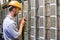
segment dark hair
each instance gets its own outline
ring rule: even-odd
[[[10,6],[9,9],[10,13],[11,12],[13,8],[17,8],[13,6]]]

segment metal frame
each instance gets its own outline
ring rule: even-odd
[[[50,18],[54,17],[55,17],[55,22],[56,20],[55,24],[55,27],[50,27],[50,30],[55,30],[55,39],[51,39],[50,37],[50,40],[57,40],[57,2],[56,1],[56,0],[55,1],[56,3],[52,3],[52,5],[50,2],[50,6],[56,5],[55,6],[55,15],[50,15]],[[52,19],[50,19],[50,20],[51,20]]]

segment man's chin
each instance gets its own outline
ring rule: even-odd
[[[18,14],[14,14],[14,17],[18,16],[16,15]]]
[[[17,15],[14,15],[15,18]]]

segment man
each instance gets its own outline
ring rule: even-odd
[[[19,26],[16,24],[16,22],[15,22],[14,18],[17,15],[20,10],[22,10],[20,3],[18,1],[11,1],[7,6],[9,6],[9,14],[6,16],[6,18],[4,19],[4,21],[3,21],[3,36],[4,36],[4,40],[17,40],[20,35],[22,34],[22,29],[25,23],[25,17],[22,18],[20,23]],[[17,27],[19,27],[17,28]],[[18,29],[18,28],[20,28]]]

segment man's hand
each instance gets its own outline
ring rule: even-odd
[[[26,21],[25,17],[23,17],[20,22],[20,25],[24,25]]]
[[[22,17],[20,21],[19,19],[18,28],[19,29],[22,24],[23,27],[26,21],[25,17],[23,17],[23,19]]]

